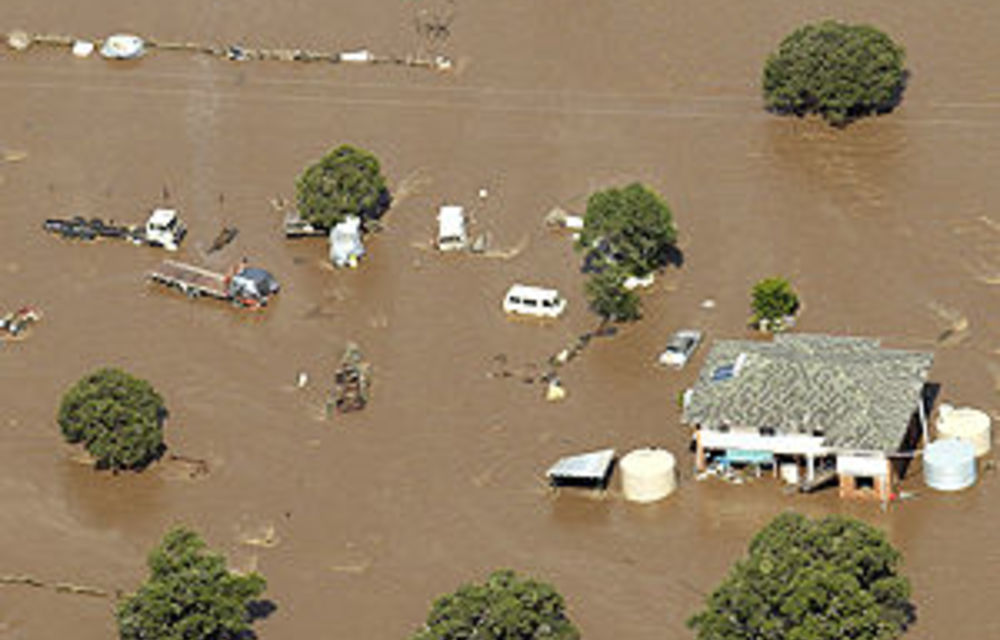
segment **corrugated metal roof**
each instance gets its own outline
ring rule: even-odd
[[[615,449],[606,449],[562,458],[549,468],[545,475],[551,480],[568,480],[600,482],[605,478],[614,459]]]
[[[824,446],[847,449],[893,451],[899,447],[919,400],[933,357],[930,353],[880,348],[878,339],[804,334],[780,334],[771,342],[738,340],[718,341],[712,346],[683,414],[683,422],[715,429],[723,425],[773,429],[780,433],[818,433],[824,435]],[[743,363],[731,377],[716,375],[719,370],[735,363],[739,357]]]

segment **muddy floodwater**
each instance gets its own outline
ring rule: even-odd
[[[998,637],[1000,482],[987,470],[973,489],[952,496],[929,491],[915,473],[901,487],[917,497],[890,507],[838,501],[834,492],[789,496],[775,480],[740,486],[695,481],[675,398],[696,376],[701,357],[681,373],[652,366],[671,330],[699,326],[710,339],[745,337],[749,287],[762,276],[787,275],[805,301],[800,330],[881,337],[886,346],[933,350],[941,402],[1000,410],[1000,65],[1000,5],[992,0],[887,2],[687,1],[456,0],[448,38],[431,44],[413,27],[416,10],[448,5],[414,1],[98,0],[78,6],[56,1],[2,0],[0,27],[99,38],[122,29],[162,39],[399,54],[442,52],[456,61],[450,74],[388,66],[235,62],[190,53],[154,51],[137,63],[73,58],[66,49],[0,50],[0,150],[13,152],[0,165],[0,306],[35,304],[46,314],[28,340],[0,345],[0,572],[130,591],[145,577],[144,555],[172,523],[191,524],[239,568],[258,567],[278,609],[256,626],[261,638],[404,638],[421,624],[432,598],[498,567],[511,567],[555,583],[588,640],[690,638],[683,623],[744,550],[751,534],[781,510],[850,514],[875,524],[904,552],[918,613],[912,639]],[[569,395],[563,403],[545,403],[542,386],[491,376],[502,353],[509,366],[527,370],[593,327],[570,239],[543,227],[542,218],[554,205],[581,212],[588,192],[638,179],[660,191],[673,207],[685,260],[644,294],[644,320],[598,340],[560,373]],[[911,80],[897,112],[837,131],[815,121],[776,118],[761,111],[758,79],[762,61],[783,35],[803,22],[828,17],[875,23],[905,45]],[[183,463],[161,463],[140,474],[95,474],[62,441],[54,418],[61,393],[85,372],[103,365],[118,365],[153,382],[170,406],[166,434],[171,453],[207,459],[210,473],[194,477]],[[328,268],[324,240],[285,241],[270,199],[292,197],[294,176],[329,148],[346,141],[377,153],[396,197],[383,231],[368,242],[369,257],[356,272]],[[42,233],[45,217],[79,214],[139,222],[167,194],[190,228],[178,258],[223,269],[244,256],[278,276],[284,290],[263,314],[155,289],[142,278],[165,254],[122,243],[75,244]],[[680,491],[654,507],[625,504],[616,481],[604,497],[550,493],[542,474],[561,455],[613,446],[623,453],[644,444],[666,447],[679,456]],[[0,638],[104,639],[116,635],[110,599],[14,585],[0,587]],[[323,402],[346,340],[357,341],[374,366],[373,398],[366,411],[324,420]],[[428,250],[437,205],[465,204],[497,252],[491,257],[436,254]],[[547,324],[508,321],[499,310],[502,293],[515,280],[557,287],[570,299],[566,317]],[[234,244],[209,255],[206,250],[223,225],[240,228]]]

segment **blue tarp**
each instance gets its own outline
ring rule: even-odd
[[[723,458],[722,462],[730,464],[774,464],[774,454],[769,451],[761,451],[738,449],[727,449]]]

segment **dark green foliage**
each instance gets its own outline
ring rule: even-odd
[[[763,71],[763,92],[767,108],[780,113],[801,115],[817,113],[833,124],[842,126],[857,118],[873,113],[890,111],[899,102],[905,83],[904,50],[882,32],[868,25],[847,25],[833,20],[801,27],[785,38],[777,51],[769,56]]]
[[[633,291],[624,288],[625,277],[620,269],[608,267],[597,273],[592,274],[585,284],[585,293],[591,310],[606,320],[617,321],[633,321],[641,318],[641,302],[639,296]]]
[[[467,584],[452,594],[437,599],[433,605],[424,628],[412,636],[411,640],[469,640],[473,638],[484,640],[579,640],[580,633],[566,616],[564,601],[551,585],[522,577],[509,570],[493,572],[484,584]]]
[[[343,145],[327,153],[321,160],[307,168],[297,180],[296,185],[298,210],[301,217],[318,228],[330,229],[349,215],[357,215],[366,223],[379,218],[388,208],[391,198],[380,170],[380,164],[377,158],[369,152],[347,145]]]
[[[232,573],[227,569],[224,557],[207,550],[203,541],[196,533],[182,528],[176,528],[168,533],[158,547],[152,551],[148,559],[150,576],[137,593],[122,600],[116,610],[120,640],[234,640],[245,637],[251,626],[251,617],[247,608],[266,588],[266,580],[256,572],[243,576]]]
[[[87,451],[94,457],[97,468],[118,470],[141,469],[162,455],[166,448],[163,442],[162,422],[166,412],[162,398],[147,381],[139,379],[119,369],[104,368],[85,376],[64,394],[59,411],[58,421],[65,439],[71,443],[83,443]]]
[[[799,299],[786,279],[775,277],[760,280],[753,288],[751,305],[753,313],[752,323],[758,325],[765,320],[766,324],[781,323],[782,319],[795,314],[799,307]]]
[[[589,199],[584,219],[584,227],[577,247],[592,253],[596,252],[601,262],[618,265],[625,274],[641,277],[669,264],[677,235],[670,209],[666,203],[658,194],[639,183],[634,183],[622,188],[613,188],[592,194]]]
[[[819,520],[811,520],[797,514],[785,513],[774,520],[755,536],[749,547],[749,555],[735,565],[721,585],[707,599],[706,608],[688,621],[701,640],[891,640],[900,636],[914,619],[909,582],[897,572],[901,557],[881,532],[862,522],[841,516],[829,516]]]

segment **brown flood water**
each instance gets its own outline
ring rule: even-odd
[[[236,63],[161,52],[129,65],[74,59],[64,51],[0,52],[0,147],[28,152],[20,162],[0,164],[0,304],[33,303],[47,314],[30,339],[0,351],[0,571],[132,591],[145,576],[144,555],[172,522],[193,525],[240,567],[259,566],[279,609],[257,627],[262,638],[403,638],[420,624],[432,598],[497,567],[510,566],[556,583],[587,639],[691,637],[683,625],[761,525],[783,509],[850,513],[884,528],[905,554],[920,619],[907,638],[1000,636],[995,528],[1000,525],[1000,489],[993,473],[962,495],[933,494],[913,475],[903,487],[920,495],[883,513],[874,505],[841,503],[834,495],[786,496],[772,481],[744,487],[690,481],[687,430],[679,424],[674,400],[701,362],[677,375],[651,365],[668,332],[686,324],[704,328],[710,338],[743,336],[748,288],[763,275],[787,274],[806,301],[802,330],[880,336],[891,346],[934,349],[941,400],[998,410],[1000,287],[1000,68],[995,65],[1000,4],[969,0],[960,7],[931,0],[790,3],[778,1],[459,2],[446,52],[459,63],[451,76],[403,69]],[[541,218],[555,204],[582,209],[586,193],[638,179],[661,191],[674,208],[687,261],[644,295],[645,319],[594,345],[562,372],[569,395],[564,404],[546,404],[540,387],[486,376],[500,352],[514,365],[540,361],[595,324],[584,305],[577,262],[567,239],[544,230]],[[0,32],[15,28],[99,37],[123,29],[164,38],[409,53],[421,46],[411,24],[416,2],[101,0],[72,11],[64,3],[6,0],[0,6]],[[802,22],[830,16],[876,23],[906,45],[912,77],[902,108],[838,132],[815,122],[774,118],[760,111],[758,77],[761,61],[782,35]],[[74,461],[53,420],[61,392],[84,372],[107,363],[122,366],[154,382],[170,404],[167,438],[173,452],[209,459],[211,474],[193,481],[168,463],[138,475],[100,475]],[[44,217],[75,212],[138,221],[166,184],[191,231],[180,258],[222,267],[244,255],[278,275],[284,292],[263,315],[152,290],[141,276],[163,256],[155,250],[114,244],[78,245],[47,236],[39,228]],[[267,200],[292,194],[293,179],[306,164],[341,141],[367,147],[380,157],[398,198],[361,269],[337,273],[326,267],[324,241],[285,242]],[[677,452],[685,472],[680,492],[651,508],[624,504],[615,485],[603,500],[549,493],[540,476],[562,454],[611,446],[623,451],[651,443]],[[0,638],[114,637],[109,600],[3,585],[0,589]],[[491,192],[474,216],[500,247],[524,247],[512,260],[439,255],[414,247],[432,236],[435,209],[443,200],[475,205],[480,186]],[[346,339],[358,341],[375,366],[374,399],[365,412],[323,421],[323,391]],[[499,311],[500,294],[516,279],[547,283],[569,294],[569,314],[548,327],[506,320]],[[235,244],[209,257],[204,250],[224,223],[241,229]],[[271,526],[279,542],[270,549],[243,544]],[[964,317],[968,332],[936,346],[938,334]],[[307,390],[293,388],[299,370],[312,376]]]

